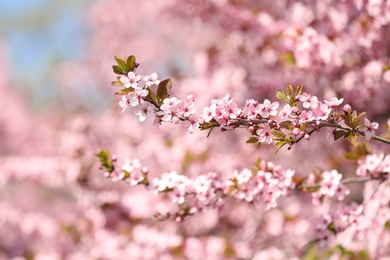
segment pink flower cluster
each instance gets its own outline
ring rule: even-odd
[[[179,100],[175,97],[167,98],[163,100],[163,103],[160,108],[161,112],[156,114],[161,115],[161,121],[166,122],[170,122],[178,125],[181,121],[189,123],[188,129],[191,133],[198,128],[199,124],[197,119],[197,115],[195,114],[196,110],[194,104],[195,99],[194,99],[193,95],[188,95],[186,101]]]
[[[225,187],[226,192],[232,194],[235,198],[251,202],[262,201],[265,205],[267,210],[277,206],[276,200],[281,197],[288,195],[291,190],[295,188],[295,184],[292,179],[294,172],[293,170],[284,170],[281,166],[268,162],[263,161],[259,170],[252,171],[251,169],[244,169],[241,171],[235,171],[232,179],[228,181]]]
[[[385,155],[382,152],[381,154],[377,154],[367,155],[365,158],[358,161],[359,165],[356,171],[357,175],[362,177],[381,178],[385,177],[389,177],[390,167],[390,156],[389,154]]]
[[[338,106],[342,104],[343,100],[335,97],[322,102],[315,96],[304,93],[294,97],[285,97],[296,99],[294,107],[287,103],[279,112],[279,102],[272,102],[266,98],[262,104],[252,99],[248,100],[243,108],[240,108],[228,93],[224,98],[211,100],[211,105],[204,107],[200,116],[197,116],[194,101],[194,96],[189,94],[185,102],[175,97],[167,97],[163,99],[161,105],[144,100],[148,95],[148,89],[151,84],[147,82],[146,86],[142,88],[135,87],[133,91],[123,96],[120,102],[120,106],[125,110],[128,104],[134,107],[139,107],[136,113],[142,122],[147,116],[153,114],[157,123],[170,122],[176,124],[183,123],[187,124],[189,131],[192,132],[206,125],[205,129],[212,127],[224,127],[229,126],[234,128],[241,127],[246,127],[250,133],[254,135],[259,142],[265,142],[269,144],[273,141],[271,130],[276,129],[290,132],[295,140],[302,138],[309,139],[310,135],[306,126],[319,130],[321,122],[329,121],[332,113]],[[375,134],[374,130],[378,125],[365,120],[365,126],[360,129],[365,134],[366,138],[371,137]],[[120,81],[125,88],[130,80],[136,76],[130,75],[123,80],[122,76]],[[290,122],[294,127],[293,129],[282,129],[280,124],[283,122]],[[140,80],[141,76],[135,79]],[[157,82],[156,79],[153,84]]]
[[[205,107],[201,116],[200,117],[203,122],[210,122],[214,120],[224,127],[230,124],[232,120],[237,119],[240,114],[241,114],[241,110],[236,103],[232,99],[228,93],[224,98],[220,99],[212,99],[210,107]]]
[[[358,129],[364,133],[365,137],[366,140],[370,140],[374,135],[375,137],[375,129],[378,129],[379,124],[376,122],[370,122],[366,117],[364,120],[364,125]]]
[[[302,106],[305,108],[311,110],[304,110],[300,113],[299,118],[299,123],[304,123],[312,121],[327,120],[329,116],[333,109],[339,106],[343,101],[342,99],[333,98],[329,101],[320,102],[316,96],[310,95],[306,93],[302,93],[304,94],[298,96],[299,101],[303,102]]]
[[[124,180],[133,186],[137,185],[145,180],[146,180],[148,172],[149,171],[147,167],[143,167],[137,159],[130,160],[126,159],[125,163],[122,165],[121,170],[116,170],[110,173],[108,172],[104,173],[106,177],[109,177],[114,181]],[[116,158],[114,157],[115,158],[111,161],[114,163],[116,162]]]
[[[296,187],[293,181],[294,171],[289,169],[285,170],[279,165],[264,161],[260,162],[260,168],[256,171],[246,168],[241,171],[235,171],[232,178],[225,182],[221,181],[216,173],[212,172],[190,178],[173,171],[166,173],[162,173],[160,177],[155,177],[150,181],[148,178],[148,169],[140,164],[136,159],[131,161],[127,159],[120,171],[116,170],[110,173],[106,171],[105,176],[110,178],[114,181],[123,180],[133,185],[146,185],[154,193],[164,193],[168,195],[171,203],[178,206],[181,210],[185,209],[186,211],[179,214],[190,215],[202,211],[208,208],[221,208],[224,204],[224,199],[228,196],[251,203],[262,202],[265,204],[267,210],[277,206],[277,201],[280,197],[289,195],[290,191]],[[113,159],[114,168],[116,168],[116,159]],[[178,220],[183,219],[180,215]]]
[[[187,207],[191,215],[197,212],[202,211],[207,208],[214,208],[222,206],[222,198],[218,194],[222,195],[221,189],[222,185],[216,173],[211,172],[205,175],[199,175],[194,178],[188,178],[187,176],[181,175],[174,171],[167,173],[163,173],[160,178],[154,178],[152,182],[153,190],[158,193],[166,192],[169,195],[171,203],[181,205]]]
[[[353,229],[357,231],[361,230],[365,228],[365,224],[363,212],[363,205],[353,204],[352,205],[346,206],[329,214],[325,214],[322,218],[322,220],[315,228],[315,233],[317,240],[324,244],[331,241],[331,240],[335,235],[348,229]]]
[[[144,104],[144,99],[148,94],[147,88],[153,85],[157,85],[161,82],[158,79],[158,75],[155,73],[149,74],[151,75],[143,76],[139,75],[132,71],[130,71],[127,76],[121,76],[118,81],[122,84],[125,89],[131,88],[134,90],[127,94],[122,96],[122,100],[119,103],[120,107],[122,107],[122,112],[124,112],[129,104],[133,107],[138,107],[136,114],[140,116],[140,121],[144,121],[146,116],[146,115],[150,114],[151,110],[150,104]],[[139,87],[138,84],[142,79],[145,84],[143,87]]]
[[[331,197],[336,196],[338,200],[343,200],[345,196],[349,194],[350,190],[343,184],[341,183],[342,175],[335,170],[330,170],[332,171],[327,171],[323,172],[321,176],[322,178],[319,184],[320,187],[318,191],[312,193],[313,203],[318,205],[322,196]],[[315,178],[313,174],[310,174],[307,183],[315,183]]]

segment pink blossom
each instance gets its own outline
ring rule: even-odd
[[[313,109],[313,105],[312,108],[312,114],[314,118],[314,120],[327,120],[329,115],[331,112],[332,111],[330,107],[327,106],[327,105],[320,102],[317,102],[317,104]]]
[[[279,107],[279,103],[277,102],[272,102],[272,103],[267,99],[265,99],[262,105],[260,103],[257,109],[257,113],[261,115],[261,117],[266,118],[267,118],[270,116],[276,116],[278,107]]]
[[[136,88],[138,83],[141,79],[141,76],[139,75],[137,75],[133,72],[129,72],[127,76],[122,76],[121,75],[120,80],[125,88],[131,88],[129,87]]]
[[[258,106],[258,102],[252,99],[248,99],[250,100],[247,100],[245,106],[243,110],[243,116],[247,118],[248,119],[256,119],[258,115],[258,114],[256,110]]]
[[[364,120],[364,126],[360,127],[359,130],[363,132],[366,140],[370,140],[374,135],[375,137],[375,129],[378,129],[379,124],[377,122],[373,122],[371,123],[366,117]]]
[[[153,106],[149,103],[145,102],[136,108],[135,115],[137,115],[138,116],[140,121],[142,122],[146,119],[148,115],[153,114]]]
[[[288,104],[286,104],[283,108],[278,114],[279,118],[280,121],[284,121],[289,119],[289,115],[292,113],[292,109],[290,105]]]
[[[338,106],[342,103],[344,99],[343,98],[339,99],[335,98],[337,97],[333,97],[328,101],[325,100],[324,103],[328,106],[334,108]]]
[[[119,106],[122,107],[122,111],[123,113],[126,109],[129,103],[129,100],[127,96],[123,95],[121,98],[121,101],[119,101]]]
[[[183,111],[182,105],[182,101],[176,98],[177,97],[173,97],[171,98],[167,98],[163,100],[163,104],[161,105],[161,109],[164,113],[163,118],[162,116],[162,121],[168,122],[172,122],[176,124],[180,123],[180,116],[182,115]]]
[[[157,73],[152,73],[152,74],[145,76],[142,78],[145,82],[145,85],[149,87],[153,85],[157,85],[161,82],[158,79],[158,77]]]
[[[343,107],[343,110],[346,114],[349,110],[350,112],[352,108],[351,107],[349,104],[345,104]]]
[[[363,159],[359,160],[359,165],[356,171],[357,176],[368,177],[379,178],[389,174],[390,172],[390,155],[386,155],[386,156],[382,153],[380,154],[376,154],[368,155]]]
[[[303,107],[306,108],[316,108],[318,105],[318,98],[315,96],[309,95],[308,93],[304,92],[304,93],[298,96],[299,101],[303,102]]]
[[[145,101],[142,99],[148,95],[148,91],[146,89],[140,88],[136,87],[138,88],[133,89],[135,90],[129,94],[128,97],[130,105],[134,107],[139,105],[140,104],[141,104]]]
[[[188,117],[188,121],[184,122],[183,124],[189,127],[188,128],[189,133],[194,133],[195,131],[195,130],[199,129],[199,124],[197,115],[191,115]]]
[[[187,98],[186,102],[184,104],[182,111],[182,116],[187,118],[195,114],[196,110],[194,104],[194,99],[193,95],[188,95]]]
[[[204,122],[209,122],[214,118],[215,114],[215,109],[216,105],[214,104],[209,107],[205,107],[203,110],[201,117],[202,118]]]
[[[299,116],[299,123],[301,124],[312,121],[315,117],[313,115],[312,111],[309,111],[303,110]]]
[[[122,165],[121,170],[122,170],[121,179],[125,179],[133,186],[138,184],[144,180],[146,175],[148,171],[148,169],[142,166],[139,161],[138,159],[134,159],[130,161],[131,160],[126,159],[126,162]],[[128,174],[129,176],[126,175]]]
[[[270,126],[267,124],[263,125],[263,128],[260,129],[255,133],[259,136],[257,137],[259,141],[260,142],[266,142],[267,144],[271,144],[272,142],[272,136],[270,132]]]
[[[324,172],[322,175],[322,180],[320,183],[321,187],[319,191],[320,194],[331,197],[337,195],[338,199],[340,200],[344,199],[344,196],[349,194],[349,189],[344,186],[340,181],[342,179],[342,175],[335,170],[331,170],[330,172]]]

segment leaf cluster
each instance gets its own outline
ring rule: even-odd
[[[100,162],[102,166],[106,171],[110,173],[114,171],[115,169],[114,165],[113,165],[109,150],[100,150],[99,153],[95,154],[99,159]]]
[[[134,72],[138,65],[136,62],[136,60],[135,56],[131,55],[130,56],[124,59],[122,59],[117,56],[114,57],[117,63],[117,65],[113,65],[112,67],[114,72],[115,73],[119,75],[126,75],[130,72]]]
[[[296,106],[298,96],[302,93],[303,86],[301,83],[294,91],[294,87],[292,85],[288,85],[285,92],[284,92],[281,90],[277,90],[276,94],[277,98],[287,103],[292,107]]]

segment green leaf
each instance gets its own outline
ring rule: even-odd
[[[207,139],[211,134],[211,133],[214,128],[215,127],[211,127],[207,135]],[[203,130],[203,129],[202,128],[202,130]]]
[[[286,141],[280,141],[278,142],[274,145],[279,146],[277,150],[276,150],[274,154],[277,154],[281,148],[287,144],[289,143]]]
[[[261,158],[258,158],[256,162],[256,166],[258,170],[261,170],[262,166],[261,168],[261,160],[262,162]]]
[[[389,228],[390,230],[390,220],[387,220],[384,225],[384,228],[388,230]]]
[[[111,162],[110,153],[110,151],[108,150],[100,150],[99,153],[95,154],[99,159],[99,160],[104,168],[110,173],[114,171],[114,168]]]
[[[128,57],[126,61],[127,67],[129,71],[134,71],[136,67],[136,60],[135,56],[132,55]]]
[[[302,84],[298,86],[295,93],[295,97],[296,97],[300,95],[301,95],[303,89],[303,85]]]
[[[110,83],[112,84],[110,85],[115,86],[122,86],[122,83],[119,81],[114,81]]]
[[[289,98],[293,97],[294,90],[292,85],[288,85],[286,89],[286,93],[288,97],[291,97]]]
[[[364,250],[360,251],[356,254],[356,259],[359,260],[370,260],[370,256],[368,252]]]
[[[288,98],[284,92],[280,90],[277,90],[276,94],[277,98],[285,102],[289,103],[289,99]]]
[[[117,65],[114,65],[112,66],[114,73],[121,75],[127,75],[126,70]]]
[[[259,142],[257,138],[255,137],[251,137],[245,142],[248,143],[258,143]]]
[[[349,110],[347,115],[343,114],[338,115],[343,119],[343,120],[346,125],[352,128],[354,128],[352,122],[352,115]]]
[[[353,127],[356,128],[362,125],[363,125],[363,121],[360,121],[360,120],[366,113],[367,112],[363,112],[361,113],[357,116],[354,118],[353,123]]]
[[[285,122],[281,122],[279,125],[283,128],[289,130],[293,130],[294,128],[294,126],[292,122],[284,121]]]
[[[337,232],[334,226],[333,222],[329,224],[328,223],[327,229],[333,233],[335,236],[337,233]]]
[[[356,142],[353,147],[352,151],[349,152],[345,154],[345,158],[351,160],[358,160],[362,158],[367,156],[367,155],[372,153],[372,151],[368,143],[366,142]]]
[[[357,139],[357,135],[354,133],[350,133],[348,137],[349,141],[353,144],[355,144]]]
[[[359,159],[359,156],[355,155],[357,154],[351,153],[347,153],[344,155],[346,159],[353,160],[354,160],[354,161]]]
[[[153,104],[158,104],[158,99],[155,93],[149,88],[148,87],[148,92],[149,92],[147,96],[143,98],[145,99],[144,100],[151,102]]]
[[[114,57],[116,61],[119,66],[120,67],[125,70],[127,70],[127,66],[126,62],[117,56]]]
[[[160,99],[158,100],[163,100],[167,97],[169,96],[172,87],[172,83],[171,79],[168,78],[160,82],[158,86],[157,93],[157,97]]]
[[[310,244],[308,249],[303,257],[303,260],[317,260],[318,258],[317,249],[317,245],[315,243],[311,243],[313,244]]]
[[[271,130],[270,132],[274,137],[284,140],[286,136],[285,133],[281,132],[283,131],[277,130]]]
[[[296,63],[295,57],[293,52],[289,51],[280,55],[279,54],[279,59],[285,67],[289,67],[295,65]]]
[[[224,252],[224,256],[228,258],[234,258],[236,255],[236,253],[233,247],[232,246],[228,244],[225,248]]]
[[[202,123],[200,126],[201,130],[205,130],[213,128],[218,125],[214,124],[216,123],[208,122],[204,122],[206,123]]]
[[[193,163],[194,159],[195,159],[193,154],[192,154],[190,150],[187,150],[185,153],[182,164],[183,171],[184,171]]]
[[[134,91],[134,88],[130,87],[128,88],[124,88],[114,94],[121,95],[126,95]]]
[[[349,133],[345,131],[334,131],[333,133],[334,139],[335,141],[341,138],[342,137],[346,138],[347,137]]]

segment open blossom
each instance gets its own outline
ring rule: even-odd
[[[335,235],[348,229],[354,232],[358,232],[365,228],[367,224],[363,212],[363,206],[355,203],[335,210],[329,214],[323,214],[322,218],[318,224],[315,228],[315,234],[318,240],[323,244],[329,242]],[[332,228],[332,233],[330,230],[330,225]]]
[[[205,122],[209,122],[214,119],[215,120],[220,124],[224,126],[228,125],[230,123],[231,119],[236,119],[241,114],[241,110],[238,106],[236,102],[233,101],[233,100],[228,93],[223,99],[212,99],[210,107],[205,107],[201,116],[202,120]]]
[[[329,101],[325,100],[324,103],[328,106],[334,108],[340,105],[344,100],[343,98],[339,99],[335,98],[337,97],[332,97]]]
[[[155,73],[153,73],[149,75],[143,77],[144,82],[145,80],[145,85],[149,87],[155,84],[156,85],[157,85],[161,82],[158,79],[158,75]]]
[[[153,114],[153,106],[149,103],[145,102],[140,106],[138,106],[134,114],[138,116],[140,121],[142,122],[146,119],[148,115]]]
[[[146,89],[140,88],[136,87],[138,88],[133,89],[135,90],[129,94],[128,97],[130,105],[134,107],[139,105],[140,104],[144,102],[143,98],[147,96],[148,95],[148,91]]]
[[[294,187],[294,182],[291,180],[295,172],[291,170],[285,170],[280,166],[265,162],[261,162],[262,166],[267,165],[265,167],[253,174],[251,169],[244,169],[241,171],[234,171],[234,178],[226,183],[225,188],[227,192],[234,190],[233,196],[238,199],[244,200],[250,202],[259,200],[264,202],[267,209],[273,208],[277,206],[277,200],[279,197],[289,195],[288,191]]]
[[[314,121],[314,117],[312,111],[309,111],[303,110],[299,116],[299,123],[301,124],[312,121],[313,119]]]
[[[320,183],[321,188],[320,186],[319,194],[327,196],[332,197],[336,195],[339,200],[343,200],[345,196],[349,194],[350,193],[349,189],[340,182],[341,178],[342,180],[342,175],[335,170],[331,170],[330,172],[324,172],[322,175],[322,180]]]
[[[148,170],[147,168],[142,166],[138,159],[128,160],[127,158],[124,164],[123,164],[121,169],[122,171],[121,176],[123,177],[120,179],[127,179],[125,180],[131,184],[129,185],[136,185],[143,181],[145,178],[146,173],[147,175]],[[129,176],[125,175],[129,173]]]
[[[194,104],[194,100],[195,102],[193,95],[188,95],[187,98],[186,102],[185,102],[182,110],[182,116],[186,118],[192,116],[190,115],[194,115],[196,111]]]
[[[176,98],[177,97],[173,97],[171,98],[167,98],[163,100],[163,104],[161,105],[161,109],[164,113],[163,118],[162,116],[162,121],[168,122],[172,122],[176,124],[180,123],[180,116],[181,116],[183,112],[182,101]]]
[[[373,122],[371,123],[366,117],[364,120],[364,126],[360,127],[359,130],[363,132],[366,140],[370,140],[375,134],[375,129],[378,129],[379,124],[377,122]]]
[[[331,108],[327,105],[321,102],[317,102],[317,105],[313,107],[312,105],[312,115],[314,116],[314,120],[326,120],[331,112]]]
[[[318,104],[318,98],[315,96],[313,96],[305,92],[304,93],[298,96],[298,100],[302,102],[303,102],[303,107],[306,108],[316,108]]]
[[[120,101],[119,100],[119,105],[122,109],[122,111],[123,113],[126,109],[129,103],[129,100],[127,96],[123,95]]]
[[[266,118],[270,116],[276,116],[278,107],[279,107],[279,103],[277,102],[272,102],[267,99],[265,99],[263,103],[264,104],[259,104],[257,111],[263,118]]]
[[[241,111],[238,107],[238,106],[233,100],[228,93],[223,99],[213,100],[212,101],[212,105],[214,102],[215,106],[212,107],[215,108],[215,114],[214,119],[219,123],[222,125],[227,125],[230,123],[230,119],[236,119],[241,112]]]
[[[188,117],[188,121],[182,123],[187,126],[188,126],[188,129],[189,133],[194,133],[196,129],[200,129],[199,128],[198,116],[195,114],[196,115],[191,115]]]
[[[367,155],[365,158],[358,161],[359,165],[356,171],[357,175],[363,177],[368,177],[379,178],[390,174],[390,155],[386,155],[386,157],[383,153],[381,154],[377,154]]]
[[[292,109],[290,105],[288,104],[286,104],[281,111],[280,110],[278,114],[279,118],[277,118],[281,121],[284,121],[289,119],[289,115],[292,113]]]
[[[244,107],[242,112],[244,117],[245,117],[248,119],[252,120],[257,118],[258,114],[256,110],[258,106],[258,102],[257,101],[253,99],[250,99],[246,101],[245,107]]]
[[[215,109],[216,105],[214,104],[213,103],[210,107],[206,107],[203,109],[203,113],[202,113],[201,117],[204,122],[209,122],[214,118],[215,114]]]
[[[270,132],[270,126],[267,124],[265,124],[262,129],[257,130],[256,134],[257,132],[259,142],[266,142],[267,144],[271,144],[272,142],[272,136]]]
[[[126,88],[133,87],[131,88],[136,88],[138,83],[141,79],[141,76],[139,75],[137,75],[133,72],[129,72],[127,76],[121,76],[120,78],[120,82],[122,82],[123,86]]]

